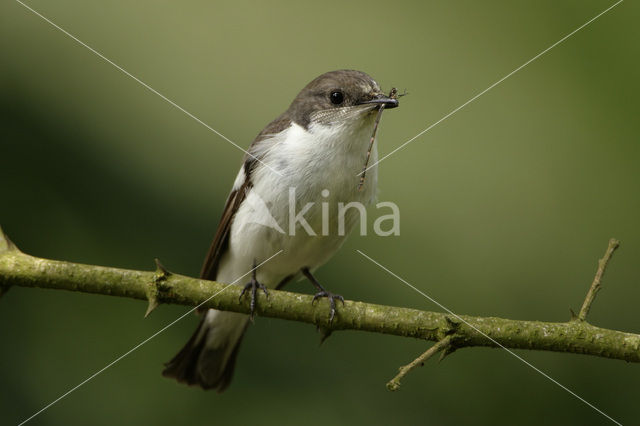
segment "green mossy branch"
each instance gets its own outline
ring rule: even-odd
[[[339,307],[333,323],[329,324],[329,307],[326,300],[312,305],[312,296],[271,289],[268,297],[258,293],[256,313],[262,316],[309,323],[328,330],[358,330],[416,338],[439,342],[446,338],[445,354],[460,348],[476,346],[497,347],[485,335],[507,348],[552,351],[583,354],[640,363],[640,335],[596,327],[583,320],[572,320],[561,323],[513,320],[493,317],[460,316],[455,318],[448,314],[350,301]],[[249,302],[248,298],[238,299],[242,287],[187,277],[169,272],[158,262],[156,271],[139,271],[81,264],[37,258],[20,252],[0,230],[0,288],[7,290],[10,286],[33,287],[83,292],[148,300],[147,314],[160,304],[166,303],[196,306],[219,292],[201,307],[245,313],[249,313]]]

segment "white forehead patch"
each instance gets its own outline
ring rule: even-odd
[[[364,93],[375,92],[379,92],[380,90],[378,83],[372,80],[371,84],[365,83],[360,84],[360,88]]]

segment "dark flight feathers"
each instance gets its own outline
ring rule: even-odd
[[[204,389],[216,389],[220,393],[227,388],[232,378],[236,360],[242,337],[231,344],[235,345],[226,363],[224,359],[226,347],[223,345],[211,348],[206,346],[208,334],[213,330],[215,324],[209,325],[205,323],[206,316],[203,316],[197,329],[183,348],[166,364],[162,374],[166,377],[174,378],[181,383],[200,386]],[[222,215],[212,243],[206,256],[200,275],[201,279],[216,280],[221,259],[228,247],[231,227],[236,213],[252,187],[251,174],[258,160],[250,155],[245,155],[243,166],[245,179],[240,188],[233,189],[227,198]],[[258,135],[249,148],[250,154],[258,143],[267,143],[270,136],[279,133],[291,124],[285,113],[272,122]]]

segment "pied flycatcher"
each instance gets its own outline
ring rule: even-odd
[[[255,305],[255,289],[281,288],[289,281],[304,276],[319,290],[314,298],[327,297],[331,306],[331,320],[335,313],[335,301],[343,298],[325,290],[312,275],[313,271],[327,261],[339,248],[359,217],[357,208],[344,210],[345,205],[352,202],[368,204],[375,200],[377,181],[377,150],[370,148],[381,109],[398,107],[397,97],[384,95],[376,81],[364,72],[352,70],[339,70],[322,74],[302,89],[285,112],[265,127],[258,135],[249,148],[226,203],[222,216],[201,272],[201,278],[225,283],[234,281],[254,265],[281,251],[278,255],[255,270],[251,281],[245,286],[252,298],[252,312]],[[223,391],[231,381],[239,347],[250,317],[244,314],[207,309],[196,331],[181,351],[166,364],[163,375],[187,384]],[[359,184],[359,175],[369,160],[374,166],[367,170],[367,179]],[[339,204],[343,206],[342,223],[338,223]],[[292,209],[300,212],[292,215]],[[322,227],[323,233],[316,233]]]

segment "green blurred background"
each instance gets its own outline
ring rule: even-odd
[[[380,164],[380,199],[397,202],[401,212],[401,237],[352,236],[339,254],[318,272],[320,281],[347,298],[431,310],[439,308],[354,252],[359,248],[457,313],[555,321],[567,321],[570,307],[578,310],[610,236],[622,240],[589,318],[600,326],[640,333],[640,228],[639,8],[628,0]],[[371,73],[387,91],[392,85],[410,92],[400,108],[385,114],[379,135],[381,154],[387,153],[612,4],[608,1],[366,2],[57,1],[31,0],[28,4],[242,146],[247,146],[263,126],[284,110],[303,85],[323,71],[350,67]],[[136,269],[152,269],[155,256],[173,271],[196,276],[242,156],[241,152],[21,6],[9,0],[0,5],[0,93],[2,141],[0,145],[0,224],[24,252],[42,257]],[[478,348],[461,350],[441,364],[431,362],[405,379],[401,392],[389,393],[383,384],[403,365],[428,347],[425,342],[375,334],[342,331],[318,348],[319,336],[312,326],[259,317],[247,334],[232,387],[222,395],[183,387],[160,376],[161,367],[188,338],[198,320],[190,315],[34,419],[31,424],[279,424],[608,424],[605,418],[504,351]],[[0,424],[17,424],[186,311],[185,307],[163,306],[143,320],[144,302],[55,291],[14,288],[0,302]],[[521,351],[520,355],[622,423],[638,424],[640,366],[585,356]],[[291,291],[312,291],[305,282],[290,285]]]

